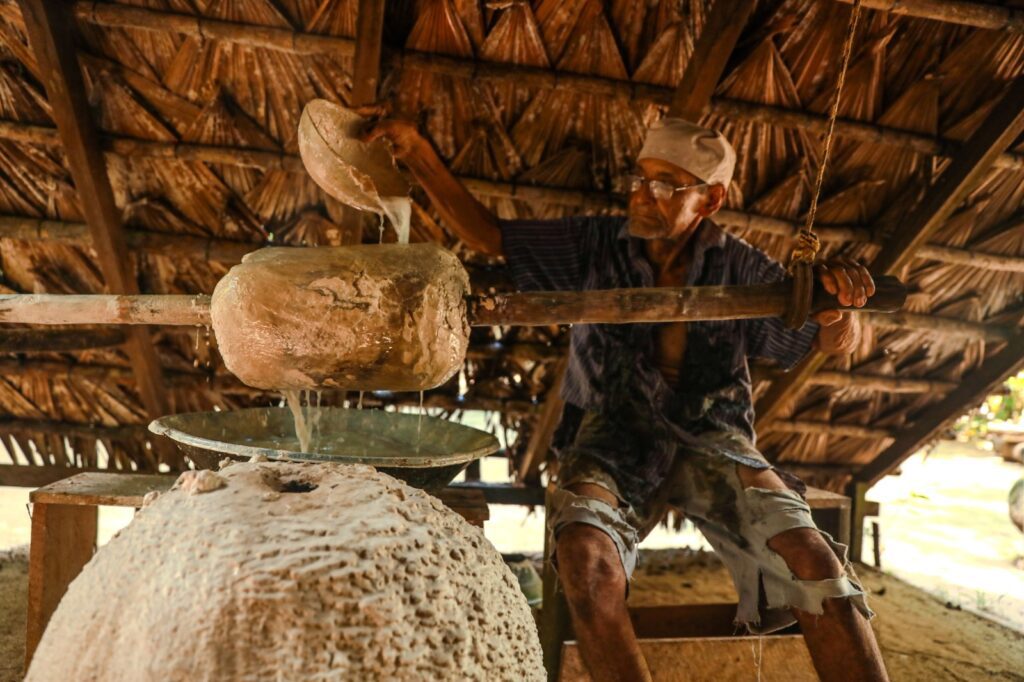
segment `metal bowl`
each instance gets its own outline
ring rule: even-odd
[[[358,410],[328,407],[304,409],[308,421],[315,424],[309,452],[303,452],[296,435],[292,413],[287,407],[179,414],[162,417],[150,423],[149,431],[173,439],[185,456],[199,468],[216,468],[222,459],[247,460],[257,454],[272,460],[306,461],[368,464],[417,488],[435,490],[445,487],[470,462],[497,451],[500,445],[493,434],[433,417],[373,410]]]

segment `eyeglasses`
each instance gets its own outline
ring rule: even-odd
[[[646,185],[652,197],[657,200],[665,200],[669,199],[677,192],[692,188],[708,186],[708,183],[699,183],[677,186],[675,186],[670,183],[658,180],[652,180],[636,175],[628,175],[626,178],[626,186],[631,194],[640,190]]]

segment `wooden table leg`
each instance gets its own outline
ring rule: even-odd
[[[25,667],[26,672],[49,620],[72,580],[77,576],[93,554],[97,538],[98,507],[88,505],[71,505],[34,503],[31,523],[31,538],[29,563],[28,606]]]

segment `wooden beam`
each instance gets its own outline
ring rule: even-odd
[[[44,85],[82,208],[93,240],[99,266],[109,292],[121,294],[137,294],[139,289],[128,260],[128,247],[106,168],[97,131],[93,121],[76,52],[76,40],[69,4],[43,0],[19,0],[30,43],[44,78]],[[153,418],[167,414],[168,406],[156,350],[144,328],[134,328],[127,332],[125,349],[138,376],[138,389],[144,409]]]
[[[914,256],[918,248],[926,242],[992,169],[993,162],[1024,132],[1024,76],[1011,83],[997,104],[966,143],[961,146],[946,169],[929,189],[924,198],[900,224],[871,265],[874,274],[897,274]]]
[[[725,70],[728,61],[755,4],[755,0],[715,0],[706,16],[705,22],[674,95],[667,115],[695,122],[699,120],[710,103],[714,92]]]
[[[225,146],[146,141],[106,134],[103,139],[106,151],[117,156],[185,160],[305,174],[299,156]],[[466,176],[458,176],[465,186],[478,195],[575,207],[598,211],[624,211],[624,197],[602,192],[494,181]],[[171,252],[206,253],[207,259],[236,263],[244,254],[265,244],[140,231],[127,231],[128,245],[157,252],[167,248]],[[1024,272],[1024,258],[931,244],[922,246],[916,257],[989,270]],[[0,216],[0,236],[29,239],[34,233],[53,239],[79,237],[86,229],[85,225],[20,216]],[[727,229],[748,230],[790,238],[794,237],[802,226],[800,222],[731,209],[722,209],[715,216],[715,221]],[[0,119],[0,138],[33,144],[60,145],[55,129]],[[876,243],[870,229],[862,226],[824,225],[815,228],[822,242],[861,243]]]
[[[138,29],[163,33],[170,31],[202,39],[214,39],[239,45],[298,54],[318,54],[355,55],[355,40],[297,32],[263,26],[212,20],[195,16],[86,0],[80,0],[74,4],[79,19],[96,25]],[[411,68],[473,80],[506,82],[513,81],[527,87],[550,90],[556,89],[667,106],[671,104],[676,91],[672,88],[520,65],[484,62],[429,53],[389,50],[388,67],[394,69]],[[798,110],[792,110],[750,102],[713,98],[712,113],[728,118],[766,123],[813,133],[822,133],[829,120],[826,116]],[[908,148],[924,154],[949,155],[960,142],[861,122],[841,119],[837,121],[836,134],[845,138]],[[1001,155],[995,163],[996,167],[1024,169],[1024,155],[1010,153]]]
[[[936,334],[994,341],[1005,341],[1016,335],[1014,330],[1005,326],[925,314],[904,312],[887,314],[861,313],[865,322],[877,327],[899,329],[905,331],[919,331]]]
[[[543,408],[534,424],[524,453],[517,467],[517,479],[529,483],[539,482],[540,466],[545,460],[550,449],[553,437],[562,415],[564,404],[561,394],[567,363],[567,359],[561,359],[553,369],[555,379],[546,397]]]
[[[12,434],[22,436],[29,436],[41,434],[101,440],[135,440],[146,435],[146,426],[141,424],[112,427],[97,426],[68,422],[41,420],[13,419],[0,420],[0,435]]]
[[[353,82],[349,105],[356,107],[371,104],[377,100],[377,91],[380,79],[381,53],[383,34],[383,27],[386,4],[385,0],[359,0],[358,4],[356,26],[356,37],[353,72]]]
[[[481,491],[489,504],[513,505],[522,506],[540,506],[544,504],[545,491],[544,487],[475,482],[453,483],[450,488],[464,488]]]
[[[359,0],[357,9],[356,30],[351,91],[349,104],[355,108],[376,103],[381,71],[381,51],[383,35],[383,24],[386,6],[385,0]],[[345,245],[362,243],[365,213],[348,206],[343,206],[340,221],[341,234],[340,244]]]
[[[987,358],[979,368],[969,371],[959,386],[940,400],[927,407],[920,413],[913,416],[911,426],[900,430],[895,441],[857,474],[856,481],[872,486],[922,446],[934,438],[948,424],[982,401],[999,387],[1008,376],[1012,376],[1024,369],[1024,331],[1015,337],[999,352]]]
[[[74,329],[0,329],[0,353],[53,352],[68,352],[111,347],[123,344],[125,339],[123,330],[116,328],[78,328]]]
[[[880,440],[894,437],[892,431],[885,429],[881,429],[849,424],[842,424],[826,421],[800,420],[776,420],[767,425],[766,430],[770,432],[823,435],[834,437],[856,438],[870,440]]]
[[[90,468],[74,468],[50,466],[0,465],[0,486],[36,488],[50,484],[68,477],[77,473],[87,472],[116,471]]]
[[[970,138],[958,149],[949,165],[907,217],[900,221],[899,229],[889,239],[871,264],[874,275],[890,275],[898,273],[907,265],[917,252],[991,170],[995,160],[1024,131],[1024,76],[1011,83],[1000,100]],[[810,376],[823,366],[828,356],[815,350],[792,371],[773,385],[757,404],[755,429],[759,430],[799,397]]]
[[[837,388],[849,388],[890,393],[945,393],[959,385],[953,382],[926,379],[906,378],[895,376],[869,374],[857,372],[822,371],[810,377],[809,384],[819,386],[829,386]],[[750,368],[752,381],[774,381],[785,375],[783,371],[753,364]]]
[[[231,264],[239,262],[243,255],[266,245],[258,243],[237,241],[226,239],[196,237],[191,235],[166,233],[140,230],[126,230],[125,237],[130,250],[158,255],[186,257]],[[28,241],[49,241],[87,248],[91,248],[92,242],[87,224],[44,219],[24,216],[0,216],[0,238]]]
[[[1024,33],[1024,10],[1010,7],[1003,7],[988,3],[973,2],[964,0],[862,0],[862,5],[867,8],[914,18],[925,19],[1005,32]],[[855,0],[837,0],[851,5]]]

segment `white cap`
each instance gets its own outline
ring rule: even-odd
[[[727,189],[731,181],[737,157],[732,146],[721,133],[678,118],[664,118],[651,125],[637,159],[653,158],[670,162],[684,169],[708,184],[721,184]]]

